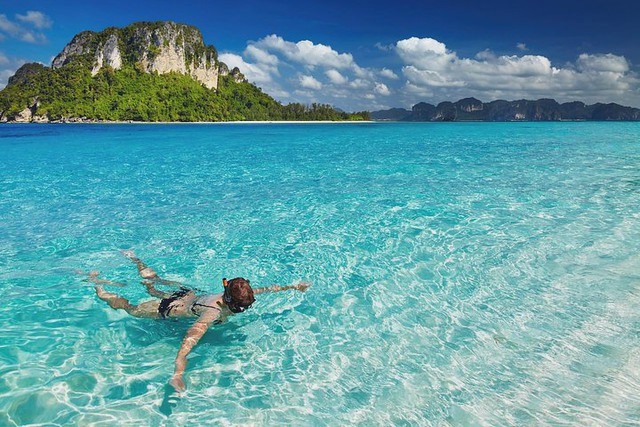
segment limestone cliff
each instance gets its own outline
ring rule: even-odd
[[[105,43],[101,47],[96,50],[95,59],[95,63],[92,69],[92,76],[95,76],[104,65],[108,66],[118,71],[122,66],[122,59],[118,44],[118,38],[115,34],[111,34]]]
[[[91,43],[95,33],[89,31],[85,31],[78,34],[72,39],[70,43],[65,46],[62,52],[57,55],[52,62],[52,68],[59,68],[68,63],[73,59],[90,53],[91,47]]]
[[[125,64],[130,64],[145,72],[163,74],[174,72],[190,76],[210,89],[218,89],[219,68],[226,69],[226,66],[218,61],[215,47],[205,45],[200,31],[196,27],[170,22],[141,22],[122,28],[108,28],[100,32],[85,31],[76,35],[54,59],[51,67],[56,69],[74,61],[82,61],[91,67],[92,75],[96,75],[101,69],[107,66],[115,70],[119,69]]]

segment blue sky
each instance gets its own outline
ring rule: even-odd
[[[283,102],[325,102],[347,110],[407,107],[421,101],[436,103],[474,95],[481,100],[553,97],[560,101],[613,102],[640,107],[640,30],[640,2],[612,0],[607,1],[539,0],[532,2],[504,1],[358,1],[256,2],[248,0],[231,2],[120,1],[101,2],[60,0],[55,2],[23,0],[19,2],[5,2],[0,8],[0,88],[22,63],[34,61],[48,63],[76,33],[87,29],[98,31],[109,26],[123,26],[138,21],[172,20],[193,25],[201,29],[206,43],[215,45],[226,63],[239,66],[249,79]]]

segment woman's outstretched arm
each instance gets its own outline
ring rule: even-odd
[[[278,292],[293,289],[297,290],[301,292],[304,292],[311,286],[307,283],[302,282],[295,285],[280,286],[275,284],[270,286],[265,287],[253,288],[254,295],[256,295],[267,292]]]
[[[186,357],[204,335],[208,329],[210,325],[218,319],[220,315],[220,311],[216,309],[211,309],[204,312],[189,329],[183,339],[182,343],[175,360],[175,367],[174,374],[169,383],[176,391],[181,392],[185,391],[186,387],[184,381],[183,376],[187,363]]]

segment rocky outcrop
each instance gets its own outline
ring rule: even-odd
[[[587,105],[581,102],[569,102],[561,104],[552,99],[506,101],[500,100],[484,103],[474,98],[465,98],[454,103],[450,102],[442,102],[436,106],[423,102],[416,104],[406,115],[398,114],[396,110],[390,110],[374,112],[370,115],[377,120],[424,121],[548,121],[577,120],[619,121],[635,121],[640,120],[640,109],[622,106],[615,103]]]
[[[441,103],[436,107],[435,114],[433,117],[433,121],[455,121],[457,117],[459,109],[458,110],[457,105],[451,102],[446,101]]]
[[[41,72],[45,69],[44,65],[37,63],[28,63],[23,65],[17,70],[13,76],[9,77],[7,87],[15,84],[20,84],[29,83],[32,78],[34,78]]]
[[[139,59],[141,66],[148,72],[155,72],[162,74],[173,72],[189,75],[210,89],[216,89],[218,85],[218,76],[217,53],[213,46],[205,46],[200,31],[193,27],[167,22],[154,28],[146,26],[142,26],[135,31],[133,37],[133,45],[144,46],[150,46],[150,48],[143,51]]]
[[[245,82],[246,80],[244,75],[240,70],[238,67],[235,67],[231,70],[230,75],[234,80],[237,83]]]
[[[105,43],[96,50],[95,61],[95,65],[93,66],[91,74],[94,76],[98,73],[103,66],[108,66],[115,70],[119,70],[122,66],[122,59],[118,44],[118,38],[116,34],[111,34]]]
[[[484,104],[480,100],[470,97],[472,98],[465,98],[460,100],[456,103],[458,108],[462,111],[469,113],[476,111],[482,111],[484,108]]]
[[[414,121],[430,121],[434,116],[436,111],[436,107],[428,103],[422,102],[417,104],[412,107],[412,114],[404,118],[403,120]]]
[[[35,123],[49,123],[49,118],[46,116],[34,115],[32,118],[32,122]]]
[[[218,70],[219,76],[227,76],[229,73],[229,69],[227,65],[225,63],[221,62],[219,64]]]
[[[16,122],[17,123],[26,123],[31,121],[32,116],[32,112],[30,108],[25,108],[25,109],[21,111],[14,116],[12,121]]]
[[[190,76],[210,89],[217,89],[218,84],[219,66],[215,47],[205,45],[200,31],[194,27],[172,22],[141,22],[122,28],[109,28],[101,32],[86,31],[75,36],[72,40],[52,61],[52,68],[59,68],[75,60],[86,61],[90,67],[93,77],[105,66],[117,70],[128,64],[149,73],[165,74],[174,72]]]
[[[72,59],[90,53],[91,47],[91,42],[95,34],[94,32],[86,31],[78,34],[73,38],[71,42],[64,47],[62,51],[56,56],[52,62],[52,68],[57,69],[69,63]]]
[[[588,107],[592,110],[591,115],[592,120],[610,121],[621,120],[637,121],[640,120],[640,109],[622,106],[614,103],[605,104],[599,103]]]
[[[402,121],[411,114],[411,111],[407,110],[403,108],[392,108],[392,109],[377,111],[371,113],[371,120],[394,121]]]
[[[12,117],[8,117],[6,121],[10,121],[18,123],[27,123],[32,121],[36,111],[40,104],[37,98],[32,101],[31,105],[16,114]]]

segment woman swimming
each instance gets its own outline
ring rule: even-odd
[[[175,361],[175,368],[173,376],[169,383],[178,391],[182,393],[186,388],[183,376],[187,363],[186,357],[206,332],[210,325],[223,322],[228,316],[242,312],[251,307],[255,300],[254,296],[266,292],[277,292],[292,289],[304,292],[310,286],[306,283],[287,286],[272,285],[268,287],[252,288],[249,280],[239,277],[229,280],[223,279],[224,292],[215,294],[199,294],[194,290],[183,286],[178,282],[163,279],[152,269],[145,264],[131,251],[123,251],[123,254],[136,264],[148,293],[156,299],[133,305],[126,299],[113,293],[105,291],[104,285],[123,285],[99,278],[99,272],[90,272],[88,280],[94,283],[97,296],[115,309],[121,309],[136,317],[160,319],[193,317],[197,319],[185,335]],[[154,286],[158,283],[162,284],[179,285],[180,289],[172,293],[160,291]]]

